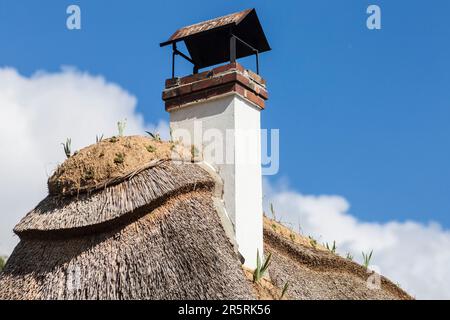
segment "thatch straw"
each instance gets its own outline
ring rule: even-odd
[[[169,159],[157,159],[149,162],[145,164],[139,166],[119,176],[114,176],[106,179],[93,185],[85,185],[78,187],[75,189],[68,189],[64,191],[60,191],[59,193],[49,191],[50,194],[56,196],[68,196],[79,195],[85,193],[92,193],[99,190],[104,189],[107,187],[115,185],[132,178],[136,175],[146,170],[155,167]]]
[[[52,196],[45,200],[15,228],[22,240],[12,254],[4,271],[0,276],[0,299],[252,299],[251,288],[247,283],[233,248],[223,229],[211,197],[214,185],[209,184],[210,179],[198,165],[190,164],[178,166],[168,162],[140,173],[128,180],[91,195],[55,200]],[[150,203],[157,203],[154,208],[136,216],[132,214]],[[83,230],[88,229],[89,233],[65,233],[69,228]],[[118,223],[116,217],[134,217]],[[98,225],[110,221],[106,228],[98,229]],[[63,237],[54,238],[56,232]],[[88,226],[97,226],[91,230]]]
[[[84,148],[78,151],[59,166],[54,173],[48,180],[49,195],[70,195],[77,194],[102,188],[118,182],[123,178],[148,164],[170,159],[175,152],[179,148],[171,142],[164,142],[147,137],[139,136],[129,136],[125,137],[115,137],[103,140],[97,143]]]
[[[377,289],[367,286],[367,279],[374,274],[367,269],[351,261],[330,252],[299,243],[278,233],[270,226],[276,222],[266,220],[264,226],[264,241],[266,253],[272,253],[272,262],[269,268],[269,274],[273,284],[282,289],[286,282],[289,282],[288,296],[293,299],[311,299],[315,300],[338,299],[411,299],[409,295],[383,276],[379,276],[381,287]],[[295,237],[301,237],[297,233]]]
[[[31,236],[54,237],[59,235],[65,237],[69,235],[83,234],[102,230],[112,224],[115,226],[119,223],[127,223],[161,204],[161,202],[175,194],[207,186],[212,189],[215,181],[202,169],[198,165],[188,163],[181,165],[167,161],[140,172],[129,176],[126,181],[122,178],[123,182],[92,193],[69,197],[48,195],[37,207],[24,217],[14,230],[21,237]]]

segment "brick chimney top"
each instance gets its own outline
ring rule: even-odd
[[[248,101],[259,109],[265,109],[265,100],[269,99],[265,80],[260,76],[249,70],[245,70],[238,62],[234,62],[204,72],[179,78],[166,79],[165,88],[162,95],[165,105],[166,111],[170,111],[203,101],[212,99],[230,94],[235,93]]]

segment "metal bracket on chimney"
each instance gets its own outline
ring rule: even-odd
[[[177,46],[175,41],[173,44],[172,42],[172,79],[175,78],[175,59],[176,55],[178,55],[182,57],[186,60],[190,62],[194,65],[193,69],[193,73],[196,74],[198,73],[199,68],[191,58],[182,52],[177,49]]]
[[[246,42],[230,32],[230,62],[232,63],[236,62],[237,57],[236,56],[236,40],[250,49],[254,52],[256,59],[256,72],[259,76],[259,51],[255,48]],[[176,42],[172,42],[172,78],[175,78],[175,59],[177,55],[181,56],[183,58],[193,64],[193,74],[197,74],[199,70],[198,66],[195,63],[191,58],[182,52],[178,50]]]
[[[255,48],[238,37],[231,32],[230,33],[230,61],[231,63],[236,62],[236,40],[237,40],[244,45],[251,49],[254,53],[256,57],[256,72],[259,76],[259,51]]]

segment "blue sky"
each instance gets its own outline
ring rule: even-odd
[[[0,66],[14,66],[21,74],[29,75],[40,69],[57,72],[62,65],[70,65],[93,74],[100,74],[110,81],[117,83],[138,98],[138,109],[149,123],[168,118],[160,98],[164,79],[170,76],[170,51],[157,45],[170,36],[178,27],[255,6],[273,50],[261,56],[261,73],[267,80],[271,97],[262,116],[264,128],[279,128],[281,140],[280,173],[272,181],[284,179],[296,190],[309,194],[340,194],[352,203],[351,212],[362,219],[371,221],[406,220],[426,221],[434,220],[450,228],[450,147],[450,58],[450,26],[447,21],[450,10],[450,2],[445,0],[425,1],[363,1],[359,0],[269,1],[122,1],[0,0]],[[372,32],[366,28],[366,9],[369,4],[378,4],[382,10],[382,30]],[[78,4],[82,11],[82,31],[66,30],[66,9],[69,4]],[[178,70],[180,75],[191,71],[183,64]],[[253,61],[244,61],[245,66],[253,68]]]

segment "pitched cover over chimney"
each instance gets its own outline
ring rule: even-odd
[[[172,78],[166,81],[163,97],[166,109],[170,114],[170,123],[173,140],[192,146],[193,155],[209,164],[219,173],[224,183],[224,191],[223,198],[227,215],[233,226],[234,237],[239,251],[245,260],[244,265],[255,268],[257,253],[263,255],[263,229],[260,118],[260,111],[264,109],[268,96],[265,80],[256,73],[244,69],[235,59],[255,54],[257,69],[259,72],[258,53],[270,50],[254,9],[252,9],[180,29],[169,40],[161,45],[172,44],[173,60],[178,54],[194,64],[194,74],[180,78],[175,77],[174,62],[172,72]],[[185,41],[190,57],[177,50],[176,42]],[[227,61],[227,64],[199,73],[199,69]]]

